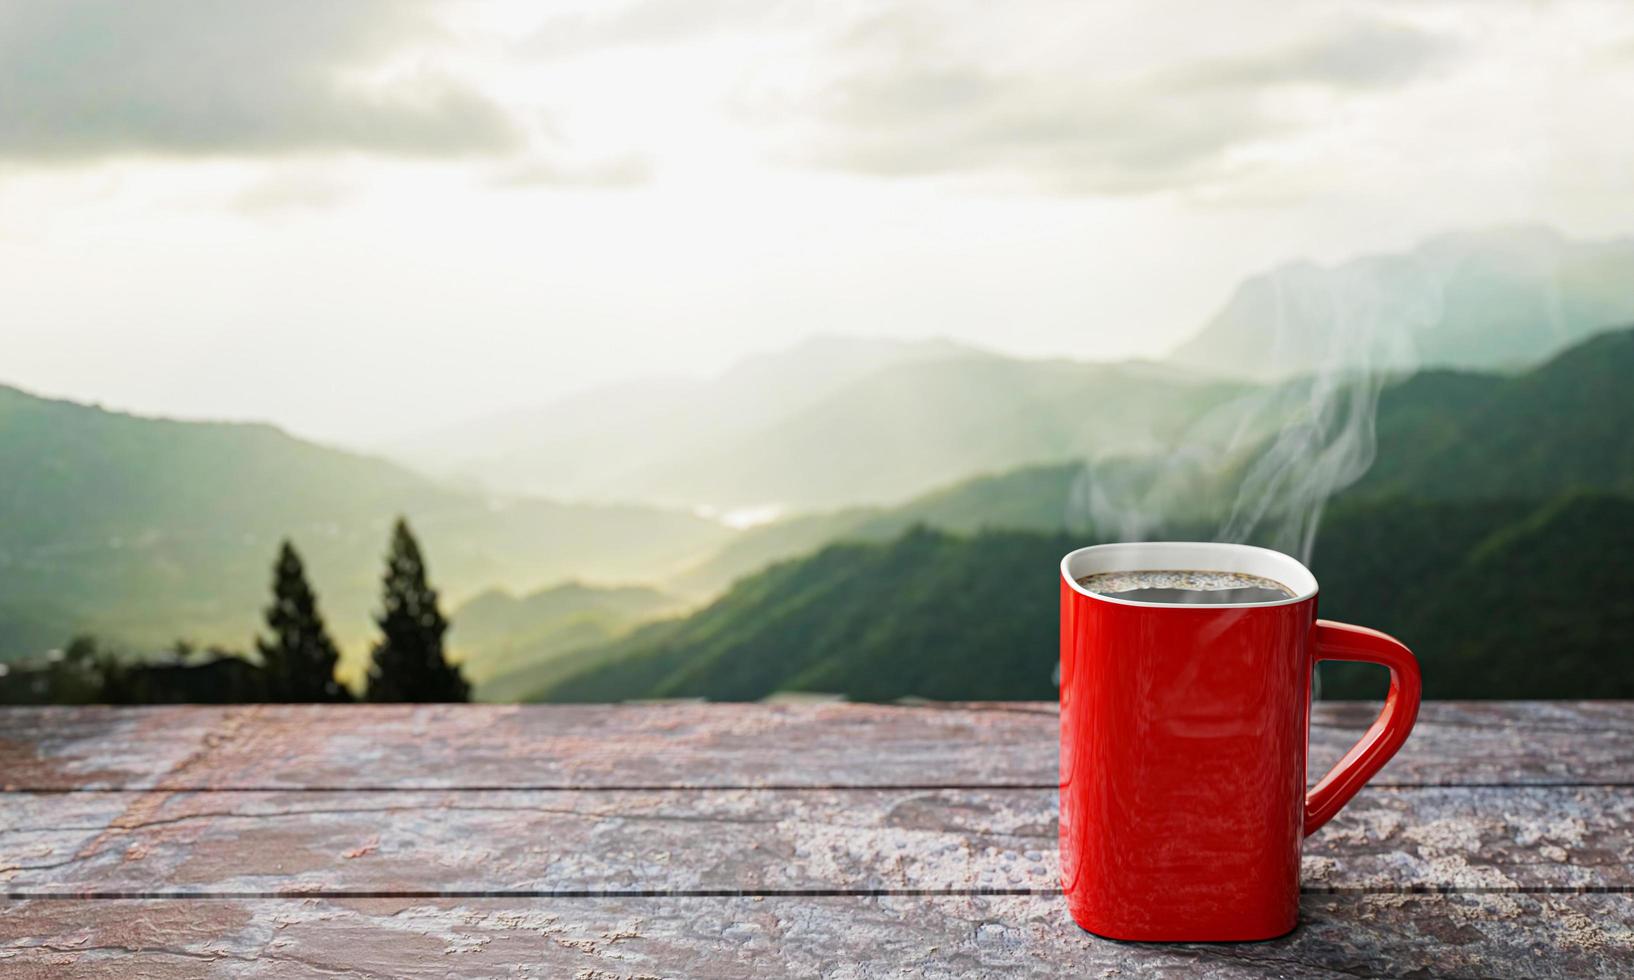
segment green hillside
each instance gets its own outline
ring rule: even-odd
[[[1377,417],[1378,456],[1369,472],[1338,501],[1397,496],[1417,500],[1542,500],[1575,489],[1634,494],[1634,396],[1625,393],[1634,371],[1634,328],[1603,333],[1522,375],[1508,376],[1442,371],[1423,372],[1383,389]],[[808,553],[825,543],[842,540],[886,540],[915,524],[965,532],[988,528],[1051,530],[1072,527],[1084,518],[1073,508],[1073,488],[1085,475],[1081,462],[1031,466],[966,480],[889,508],[857,508],[803,515],[749,529],[673,580],[675,588],[693,594],[711,594],[770,562]]]
[[[683,570],[666,583],[675,590],[691,596],[712,597],[741,577],[781,560],[809,553],[835,541],[865,538],[859,528],[873,517],[891,515],[896,509],[858,507],[796,515],[746,529],[735,536],[707,558]]]
[[[752,700],[783,691],[829,692],[867,701],[912,696],[946,699],[1053,698],[1051,675],[1057,655],[1055,573],[1060,556],[1086,540],[1068,535],[993,531],[963,537],[919,528],[889,542],[836,545],[743,579],[720,600],[691,617],[652,625],[575,662],[579,671],[532,692],[539,701],[591,701],[662,697]],[[1634,500],[1576,496],[1541,505],[1510,502],[1434,503],[1382,500],[1336,508],[1322,530],[1313,567],[1323,585],[1322,615],[1390,631],[1414,647],[1424,667],[1427,696],[1453,698],[1514,697],[1628,697],[1634,691]],[[1376,696],[1382,690],[1382,672],[1368,668],[1323,668],[1325,697]],[[1609,559],[1584,560],[1604,546],[1613,549]]]
[[[73,631],[91,630],[131,645],[165,644],[179,636],[243,648],[257,624],[279,538],[295,538],[338,638],[355,645],[367,633],[389,521],[406,513],[426,545],[435,579],[451,599],[497,583],[526,588],[574,575],[629,580],[681,565],[712,549],[730,532],[691,515],[640,507],[567,505],[535,500],[491,500],[438,485],[386,462],[305,443],[269,426],[171,421],[136,417],[0,388],[0,660],[32,655],[62,644]]]
[[[886,541],[919,524],[944,530],[974,531],[986,528],[1054,531],[1069,525],[1071,491],[1083,467],[1079,463],[1030,466],[1000,474],[974,477],[889,508],[853,508],[799,515],[744,531],[725,544],[718,552],[672,579],[672,586],[690,594],[713,595],[739,578],[776,561],[805,554],[834,541]]]
[[[1634,399],[1625,394],[1634,370],[1634,329],[1602,333],[1524,374],[1509,377],[1428,371],[1385,390],[1378,412],[1379,455],[1374,470],[1328,506],[1312,560],[1323,586],[1323,614],[1397,632],[1418,648],[1426,663],[1427,689],[1434,697],[1621,696],[1634,690]],[[1085,476],[1081,464],[1030,467],[962,483],[895,508],[840,511],[752,530],[682,577],[691,584],[717,584],[745,574],[720,600],[691,617],[645,628],[600,650],[582,651],[535,692],[542,698],[571,700],[683,696],[754,698],[785,690],[837,692],[854,698],[1018,696],[1038,681],[1035,661],[1053,658],[1053,595],[1039,582],[1067,546],[1073,488]],[[1326,668],[1329,695],[1376,695],[1380,678],[1364,668]],[[1184,517],[1153,536],[1212,537],[1215,524]],[[825,534],[842,543],[750,575],[750,564],[808,551]],[[1075,527],[1070,538],[1081,542],[1090,530]]]
[[[1598,335],[1530,371],[1511,378],[1474,378],[1441,372],[1414,377],[1391,391],[1380,406],[1380,455],[1357,492],[1409,495],[1427,500],[1484,497],[1543,498],[1569,489],[1598,489],[1634,493],[1634,358],[1634,329],[1620,329]]]
[[[1466,674],[1482,677],[1482,696],[1513,698],[1634,698],[1634,500],[1589,495],[1566,497],[1541,509],[1527,519],[1494,533],[1469,553],[1454,571],[1439,580],[1401,628],[1434,651],[1447,668],[1426,679],[1426,697],[1456,697]]]
[[[573,651],[605,643],[625,634],[639,624],[684,609],[684,603],[675,597],[646,586],[593,586],[578,582],[568,582],[519,597],[498,589],[486,590],[454,609],[449,642],[480,700],[508,700],[540,684],[548,665]]]
[[[1033,622],[1029,597],[984,584],[966,535],[1005,556],[1014,577],[1056,545],[1091,534],[1072,504],[1086,474],[1080,462],[1027,465],[969,478],[891,507],[854,507],[806,514],[738,533],[691,515],[644,507],[569,505],[529,499],[493,500],[431,481],[387,463],[302,442],[270,427],[144,419],[0,389],[0,659],[32,656],[88,629],[125,649],[157,648],[179,637],[243,649],[257,626],[278,538],[295,538],[334,632],[354,656],[370,633],[380,554],[391,517],[405,512],[427,546],[433,576],[455,613],[451,641],[487,699],[540,690],[554,697],[694,696],[757,697],[776,689],[840,690],[857,697],[953,696],[913,653],[945,639],[925,612],[948,580],[927,580],[912,556],[935,555],[937,568],[965,571],[990,620],[963,623],[960,634],[1003,647],[1007,620]],[[1379,457],[1367,475],[1330,504],[1315,555],[1330,612],[1417,635],[1486,664],[1496,640],[1464,612],[1421,603],[1457,572],[1455,595],[1478,594],[1482,576],[1513,576],[1525,553],[1509,541],[1588,540],[1594,520],[1621,521],[1623,501],[1634,500],[1634,400],[1625,394],[1634,369],[1634,328],[1601,334],[1518,376],[1426,371],[1384,389],[1378,410]],[[1091,385],[1121,406],[1148,406],[1153,424],[1121,431],[1119,439],[1160,443],[1204,406],[1242,389],[1146,369],[1017,362],[974,356],[900,364],[852,384],[877,409],[876,376],[959,379],[984,393],[960,411],[939,412],[924,455],[902,450],[902,472],[951,464],[959,428],[975,452],[1030,456],[1027,438],[1005,447],[1003,432],[1032,431],[1034,448],[1065,444],[1072,426],[1051,422]],[[1610,600],[1581,613],[1571,593],[1550,600],[1566,612],[1511,625],[1519,635],[1539,638],[1590,623],[1562,649],[1574,665],[1604,654],[1598,635],[1619,636],[1621,607]],[[807,440],[805,467],[845,473],[855,457],[895,453],[889,419],[863,438],[864,418],[842,413],[846,453]],[[1037,680],[1023,657],[1016,677],[973,665],[967,678],[1015,694]],[[986,386],[997,392],[990,404],[1017,408],[1010,425],[976,426]],[[1167,536],[1213,536],[1215,524],[1188,516],[1171,521]],[[721,600],[690,617],[639,629],[639,625],[715,595]],[[1582,585],[1590,596],[1620,580],[1616,563],[1595,558],[1606,574]],[[1143,464],[1135,457],[1098,462],[1096,475]],[[1332,691],[1359,691],[1350,675],[1336,669]],[[661,588],[600,586],[606,582],[660,582]],[[1442,632],[1447,623],[1469,625],[1469,637]],[[572,577],[587,583],[526,593]],[[1298,401],[1299,382],[1279,389]]]
[[[600,662],[535,694],[548,701],[591,701],[651,697],[700,697],[729,700],[756,699],[778,691],[841,691],[854,698],[888,699],[911,694],[935,698],[960,698],[979,688],[988,698],[1052,698],[1054,607],[1052,564],[1069,542],[1064,537],[992,532],[969,540],[917,528],[887,544],[836,544],[804,559],[777,565],[742,581],[716,603],[689,618],[651,625],[602,652]]]

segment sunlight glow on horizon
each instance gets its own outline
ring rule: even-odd
[[[1441,231],[1538,221],[1586,238],[1632,233],[1626,185],[1634,136],[1608,123],[1606,106],[1634,97],[1634,12],[1614,4],[1486,6],[1479,21],[1448,5],[1283,7],[1253,0],[1192,18],[1180,3],[1098,9],[1042,1],[1004,18],[975,3],[961,17],[915,3],[765,6],[728,0],[640,0],[566,8],[423,1],[380,9],[343,51],[291,39],[282,58],[319,57],[300,73],[284,61],[233,79],[222,97],[281,114],[263,131],[183,105],[170,117],[125,123],[116,99],[106,131],[0,130],[0,383],[148,414],[269,421],[322,440],[364,446],[616,381],[717,373],[738,359],[820,334],[949,339],[1018,356],[1109,360],[1161,356],[1201,325],[1242,278],[1283,262],[1402,249]],[[256,83],[342,77],[363,102],[278,102]],[[490,104],[516,133],[516,147],[497,150],[464,121]],[[138,22],[164,44],[179,8],[153,4]],[[30,43],[28,18],[0,19],[0,52]],[[352,129],[375,143],[314,149],[300,141],[344,139]],[[419,93],[385,119],[377,105],[398,90]],[[70,106],[111,96],[39,91]],[[156,146],[124,145],[138,130]]]

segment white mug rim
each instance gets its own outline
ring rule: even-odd
[[[1118,605],[1185,611],[1203,611],[1284,606],[1308,601],[1318,593],[1317,580],[1305,565],[1293,557],[1266,547],[1220,542],[1161,542],[1112,543],[1088,546],[1068,553],[1061,561],[1061,575],[1068,586],[1080,594],[1096,600]],[[1294,590],[1294,597],[1276,601],[1188,605],[1138,601],[1092,592],[1080,585],[1077,579],[1095,573],[1157,570],[1178,569],[1245,574],[1270,579]]]

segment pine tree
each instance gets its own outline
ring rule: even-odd
[[[291,543],[285,540],[274,568],[273,601],[264,613],[270,637],[257,640],[267,687],[267,700],[275,702],[334,702],[351,700],[351,694],[334,678],[339,653],[328,634],[317,608],[316,598],[307,581],[302,561]]]
[[[405,520],[399,519],[394,529],[383,582],[383,610],[377,621],[384,636],[374,649],[368,681],[367,699],[379,702],[445,702],[469,700],[469,688],[458,667],[447,662],[444,653],[443,637],[448,625],[438,607],[437,592],[429,586],[421,551]]]

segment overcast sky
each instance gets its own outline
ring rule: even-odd
[[[735,358],[823,332],[902,337],[946,336],[1014,353],[1103,359],[1161,355],[1199,325],[1241,277],[1298,256],[1330,261],[1371,250],[1402,248],[1440,230],[1540,220],[1583,237],[1634,232],[1634,4],[1577,2],[1302,4],[1267,2],[780,3],[775,0],[600,0],[582,5],[411,0],[14,0],[0,7],[0,382],[152,414],[273,420],[303,434],[346,443],[378,440],[627,376],[718,370]]]

